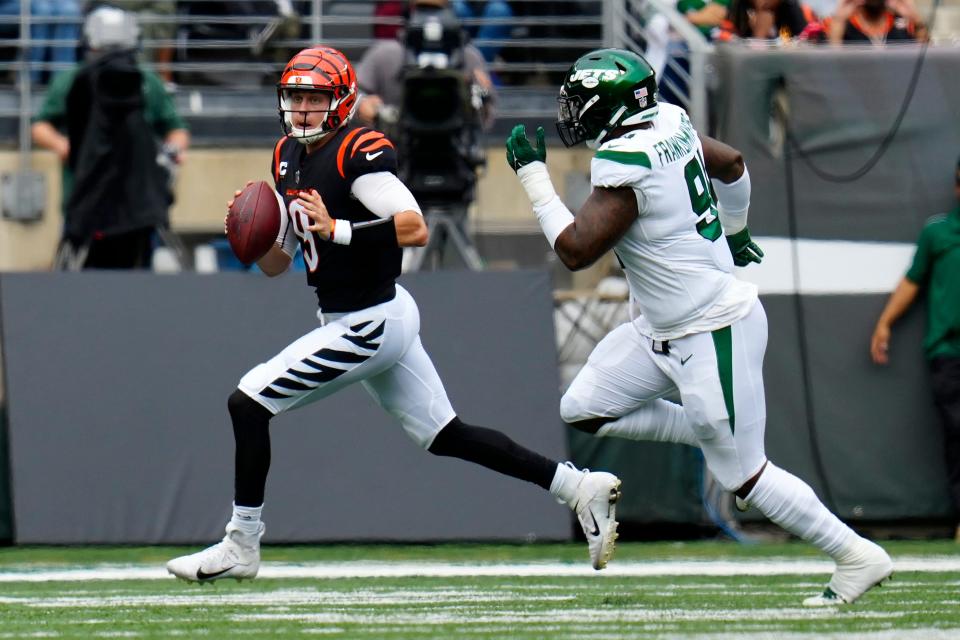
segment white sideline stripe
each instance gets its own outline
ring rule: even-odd
[[[504,576],[532,577],[571,576],[616,576],[639,577],[662,576],[747,576],[817,574],[830,574],[834,568],[833,562],[828,560],[790,559],[765,560],[675,561],[670,560],[617,562],[601,573],[583,564],[548,563],[476,564],[427,562],[364,562],[291,564],[267,562],[261,565],[258,578],[334,579],[351,578]],[[164,567],[139,565],[104,565],[73,569],[0,570],[0,583],[23,582],[111,580],[140,580],[171,579]],[[936,556],[906,557],[894,558],[895,572],[960,572],[960,556]]]
[[[837,295],[890,293],[905,273],[911,262],[916,246],[911,243],[872,242],[803,239],[793,240],[782,237],[758,237],[754,239],[765,253],[762,264],[752,264],[747,267],[734,269],[738,278],[757,284],[762,294],[786,294]],[[800,270],[795,270],[794,253]]]

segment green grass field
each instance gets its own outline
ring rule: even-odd
[[[960,547],[951,542],[891,542],[883,544],[903,567],[892,580],[850,607],[813,611],[799,606],[803,597],[822,590],[831,568],[809,546],[797,543],[745,545],[719,542],[621,544],[609,571],[592,572],[587,565],[585,547],[579,544],[265,547],[261,579],[239,583],[227,580],[204,586],[182,583],[163,575],[164,561],[191,548],[0,548],[0,638],[233,638],[237,637],[430,638],[765,638],[788,639],[834,637],[899,639],[960,638]]]

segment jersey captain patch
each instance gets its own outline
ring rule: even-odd
[[[351,311],[375,305],[393,298],[395,278],[399,276],[402,253],[398,246],[392,248],[336,245],[307,228],[313,224],[296,198],[307,190],[317,190],[331,218],[348,221],[353,224],[381,220],[352,195],[353,182],[362,175],[387,172],[397,174],[397,159],[394,145],[383,133],[369,128],[348,126],[340,129],[328,137],[323,144],[310,148],[289,137],[282,138],[275,147],[272,170],[278,193],[282,195],[290,217],[291,228],[298,238],[306,267],[308,283],[315,288],[320,306],[326,312]]]

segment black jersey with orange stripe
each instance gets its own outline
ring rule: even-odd
[[[400,275],[402,251],[398,246],[378,247],[336,244],[322,239],[314,232],[305,231],[311,221],[296,203],[298,193],[312,188],[320,194],[331,217],[353,223],[377,220],[376,216],[350,193],[355,180],[362,175],[381,172],[397,173],[397,158],[394,146],[381,132],[364,127],[346,126],[335,133],[319,148],[308,154],[305,145],[286,137],[277,142],[274,152],[272,171],[277,189],[287,206],[292,228],[298,237],[306,266],[308,283],[315,288],[320,308],[326,312],[344,312],[366,308],[392,299],[395,294],[395,279]]]

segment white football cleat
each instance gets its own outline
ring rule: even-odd
[[[260,562],[260,540],[265,530],[263,523],[260,524],[259,531],[253,535],[243,533],[229,522],[226,527],[226,534],[222,541],[199,552],[170,560],[166,565],[169,573],[184,580],[203,583],[223,578],[241,579],[253,579],[257,574]]]
[[[879,546],[869,540],[861,539],[856,548],[837,562],[837,567],[828,585],[822,594],[805,599],[802,605],[810,607],[834,606],[853,603],[867,591],[888,579],[893,574],[893,564],[888,554]]]
[[[615,518],[616,504],[621,495],[620,489],[621,481],[615,475],[604,472],[592,472],[583,469],[584,475],[575,491],[574,502],[570,505],[575,511],[588,543],[589,552],[593,568],[597,570],[604,569],[614,554],[618,523]]]

